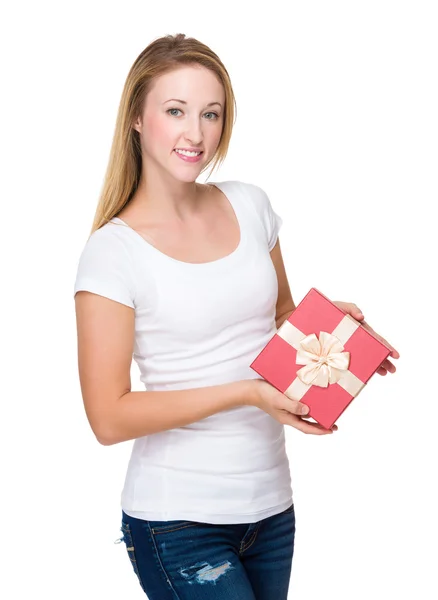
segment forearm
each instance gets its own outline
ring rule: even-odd
[[[290,311],[280,316],[276,321],[276,326],[277,330],[279,329],[284,322],[284,321],[288,319],[291,314],[292,314],[293,310]]]
[[[99,440],[103,445],[111,445],[171,429],[184,426],[208,417],[216,413],[241,405],[251,405],[256,401],[253,380],[244,380],[220,385],[182,390],[160,391],[132,391],[125,394],[112,404],[112,408],[107,412],[106,436]]]

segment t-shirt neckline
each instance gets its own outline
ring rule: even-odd
[[[182,268],[191,269],[211,269],[217,267],[227,266],[233,261],[237,259],[242,251],[246,241],[246,229],[243,225],[243,221],[240,209],[232,193],[226,193],[222,188],[220,182],[210,182],[210,184],[218,188],[226,197],[233,209],[237,220],[240,232],[240,238],[238,246],[229,254],[213,261],[198,263],[192,263],[179,260],[164,253],[154,246],[126,223],[118,217],[113,217],[110,222],[116,220],[123,224],[130,231],[139,238],[139,241],[144,243],[151,251],[164,260],[172,262]]]

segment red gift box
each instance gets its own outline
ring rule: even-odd
[[[391,349],[363,327],[359,322],[338,307],[314,287],[307,294],[252,363],[250,367],[281,392],[291,398],[309,406],[310,410],[308,415],[327,429],[331,427],[361,390],[391,352]]]

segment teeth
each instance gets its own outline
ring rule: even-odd
[[[198,156],[201,152],[193,152],[182,150],[176,149],[175,151],[180,154],[187,156],[194,157],[194,156]]]

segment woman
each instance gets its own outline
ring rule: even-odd
[[[80,258],[75,286],[80,383],[87,416],[99,443],[107,445],[135,439],[121,499],[123,541],[142,588],[151,600],[179,599],[280,600],[287,598],[294,544],[295,518],[288,459],[285,450],[284,424],[315,435],[332,434],[336,426],[329,430],[305,420],[307,406],[290,399],[263,380],[248,366],[294,309],[277,235],[282,223],[262,188],[239,180],[200,185],[195,179],[210,166],[214,169],[227,155],[234,119],[235,101],[227,70],[213,51],[198,41],[180,34],[154,40],[137,58],[128,75],[122,94],[108,169],[90,236]],[[131,391],[130,370],[133,356],[147,391]],[[339,302],[339,306],[357,319],[364,318],[355,304]],[[388,361],[379,369],[382,375],[396,368]]]

